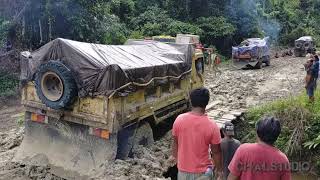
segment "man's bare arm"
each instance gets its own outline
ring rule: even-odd
[[[172,155],[176,160],[178,156],[178,142],[177,137],[173,136],[172,145]]]
[[[215,165],[216,170],[220,172],[222,172],[222,155],[221,148],[220,144],[215,144],[211,145],[211,151],[213,155],[212,159]]]
[[[308,74],[305,79],[306,85],[308,85],[309,84],[311,79],[311,75]]]
[[[230,172],[227,180],[239,180],[239,177],[234,175],[231,173]]]

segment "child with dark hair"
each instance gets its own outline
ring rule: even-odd
[[[281,131],[280,121],[273,117],[267,117],[258,121],[256,125],[257,143],[249,144],[249,143],[241,145],[237,150],[229,166],[230,173],[227,180],[287,180],[291,180],[291,174],[290,165],[287,156],[274,146],[274,144],[279,136]]]
[[[219,179],[222,177],[222,169],[221,150],[220,143],[221,139],[220,130],[217,124],[208,117],[205,113],[205,109],[208,104],[210,95],[208,89],[204,88],[194,89],[190,94],[190,98],[192,107],[191,111],[178,116],[173,125],[172,131],[173,139],[171,159],[177,160],[178,174],[178,180],[193,180],[201,178],[202,179],[212,180],[213,176],[212,162],[214,162],[215,172],[215,177]],[[208,157],[208,150],[210,147],[213,154],[212,161]]]

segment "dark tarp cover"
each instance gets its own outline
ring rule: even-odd
[[[152,41],[148,41],[132,42],[128,45],[107,45],[87,43],[58,38],[48,43],[39,49],[33,52],[22,52],[21,66],[22,70],[21,77],[22,81],[32,81],[40,65],[51,60],[58,60],[65,64],[72,72],[77,83],[79,91],[79,96],[82,97],[89,95],[108,95],[123,87],[133,84],[139,86],[146,86],[153,83],[157,80],[164,80],[175,81],[191,71],[191,67],[193,48],[192,44],[168,44]]]

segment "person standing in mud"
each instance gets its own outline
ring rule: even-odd
[[[315,84],[315,90],[317,87],[317,83],[319,72],[319,59],[318,55],[314,55],[314,59],[313,68],[312,66],[313,73]]]
[[[281,132],[281,128],[279,120],[273,117],[267,117],[259,120],[256,125],[257,143],[247,143],[240,146],[237,150],[229,166],[230,173],[227,180],[291,180],[291,173],[290,164],[287,156],[274,146],[274,144]]]
[[[215,74],[216,77],[218,75],[216,74],[221,74],[221,70],[218,68],[220,67],[218,67],[221,62],[221,60],[217,53],[214,50],[214,48],[211,48],[209,49],[210,53],[210,62],[209,66],[210,70],[212,70]]]
[[[221,142],[222,155],[223,159],[223,180],[227,180],[229,173],[230,173],[228,167],[236,151],[240,145],[241,144],[238,140],[234,138],[234,125],[230,122],[226,122],[223,127],[222,130],[224,137]]]
[[[221,140],[220,130],[216,123],[210,119],[205,113],[206,106],[208,105],[209,99],[209,90],[205,88],[200,88],[192,91],[190,94],[192,109],[191,111],[178,116],[173,125],[172,134],[173,135],[172,154],[171,158],[177,160],[178,174],[178,180],[194,180],[198,179],[207,180],[212,180],[214,175],[216,179],[221,179],[223,174],[222,169],[222,161],[220,144]],[[211,148],[213,156],[211,161],[208,157],[208,149]],[[215,172],[215,176],[213,173],[213,168]]]
[[[309,59],[305,65],[305,69],[307,74],[306,73],[305,82],[305,86],[307,94],[309,98],[309,102],[312,103],[314,102],[314,93],[316,84],[315,81],[314,73],[313,59]]]

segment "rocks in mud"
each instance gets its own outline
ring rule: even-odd
[[[21,144],[23,137],[24,132],[24,128],[16,128],[18,129],[13,129],[7,132],[0,133],[0,180],[16,179],[20,179],[49,180],[61,180],[63,179],[54,175],[49,172],[50,168],[48,165],[43,166],[33,166],[19,163],[15,162],[11,162],[17,150],[17,147]]]
[[[172,132],[168,132],[165,137],[160,140],[155,142],[155,144],[148,148],[140,146],[136,149],[135,149],[134,153],[133,158],[129,158],[125,160],[117,160],[113,163],[107,163],[100,169],[98,174],[92,179],[104,179],[108,176],[108,179],[131,180],[150,179],[167,179],[163,177],[163,173],[169,169],[169,165],[168,160],[170,155],[171,133]]]
[[[4,167],[0,168],[0,180],[17,179],[25,179],[44,180],[65,180],[62,178],[58,177],[54,175],[50,172],[50,167],[48,166],[32,166],[18,163],[14,162],[8,162]]]
[[[216,77],[212,72],[207,71],[205,76],[206,76],[205,86],[211,91],[211,102],[216,101],[221,101],[221,103],[217,104],[215,108],[210,108],[213,109],[226,108],[230,110],[245,109],[255,105],[270,101],[296,93],[300,92],[303,87],[303,76],[304,72],[301,69],[303,62],[298,58],[279,58],[271,61],[271,66],[256,70],[252,69],[244,70],[238,70],[227,66],[221,67],[222,73]]]
[[[7,151],[19,146],[21,143],[23,138],[24,128],[20,128],[18,129],[13,129],[6,133],[0,133],[0,152],[2,152]]]

